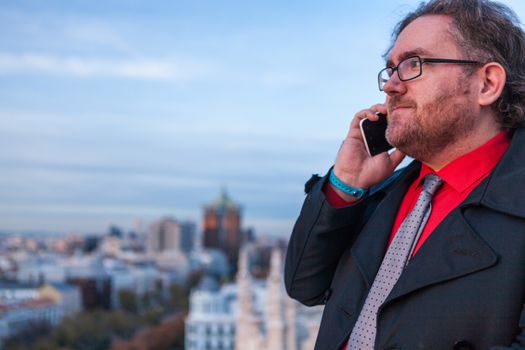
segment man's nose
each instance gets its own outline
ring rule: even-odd
[[[398,72],[397,71],[392,74],[383,87],[384,92],[389,95],[391,95],[402,94],[406,92],[406,89],[405,82],[401,81],[399,78]]]

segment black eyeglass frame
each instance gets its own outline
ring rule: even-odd
[[[422,67],[423,63],[437,63],[460,64],[469,64],[473,65],[478,64],[482,64],[482,62],[470,60],[456,59],[429,58],[423,58],[419,56],[411,56],[401,61],[397,66],[391,67],[386,67],[379,71],[378,76],[378,86],[380,91],[384,91],[383,87],[388,80],[382,84],[381,74],[385,71],[390,70],[389,79],[391,78],[393,74],[397,71],[398,76],[400,81],[407,81],[412,80],[422,75],[423,69]],[[404,79],[400,76],[398,68],[405,61],[416,58],[419,60],[419,74],[416,75],[407,79]]]

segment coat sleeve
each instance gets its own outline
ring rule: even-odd
[[[490,350],[525,350],[525,305],[524,303],[520,317],[519,326],[520,331],[519,333],[512,344],[508,346],[499,346],[491,347]]]
[[[309,306],[322,304],[326,301],[325,294],[329,289],[333,276],[340,258],[344,251],[349,248],[357,236],[367,209],[373,200],[367,199],[350,206],[342,208],[333,208],[327,201],[323,192],[323,186],[327,180],[327,176],[321,178],[312,186],[311,184],[299,216],[294,226],[288,247],[285,264],[285,284],[287,292],[293,298]]]

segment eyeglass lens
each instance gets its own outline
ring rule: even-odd
[[[413,79],[421,74],[421,61],[419,57],[411,57],[400,62],[397,67],[388,67],[384,69],[380,72],[379,79],[380,90],[383,90],[383,88],[386,83],[394,73],[397,70],[399,78],[402,81]]]

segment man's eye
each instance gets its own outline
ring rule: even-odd
[[[409,63],[410,68],[419,68],[420,64],[419,60],[410,60]]]

